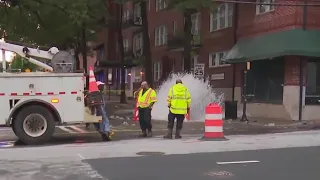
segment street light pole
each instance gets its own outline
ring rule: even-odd
[[[247,62],[246,65],[244,72],[244,77],[243,82],[244,80],[243,87],[243,106],[242,119],[241,117],[240,121],[245,122],[249,122],[249,121],[246,114],[247,106],[247,76],[248,72],[250,69],[250,64],[251,66],[250,62]]]

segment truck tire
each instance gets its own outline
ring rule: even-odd
[[[43,144],[50,140],[55,130],[55,123],[54,118],[51,112],[46,108],[42,106],[38,105],[31,105],[21,109],[13,121],[13,128],[16,135],[19,139],[19,140],[28,145],[36,145]]]

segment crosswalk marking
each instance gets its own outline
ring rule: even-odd
[[[78,126],[70,126],[70,127],[78,132],[83,133],[87,133],[89,132],[85,130],[77,127]]]
[[[58,128],[69,133],[76,133],[78,132],[73,131],[70,129],[64,126],[58,126]]]

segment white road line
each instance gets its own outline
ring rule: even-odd
[[[68,126],[71,128],[81,133],[88,133],[88,131],[82,129],[75,126]]]
[[[60,127],[60,129],[69,133],[78,133],[76,132],[71,130],[66,128],[67,127],[62,126],[58,126],[59,129]]]
[[[218,165],[235,164],[241,164],[254,163],[258,163],[261,161],[253,160],[251,161],[238,161],[224,162],[217,162]]]
[[[77,156],[81,158],[81,159],[85,159],[81,154],[77,154]]]

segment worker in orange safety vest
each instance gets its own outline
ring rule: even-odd
[[[140,127],[142,131],[141,137],[152,137],[152,130],[151,115],[151,111],[153,106],[156,101],[157,103],[156,91],[149,87],[149,86],[147,82],[145,81],[141,83],[141,87],[139,92],[138,95],[137,104],[138,102],[139,119]]]

